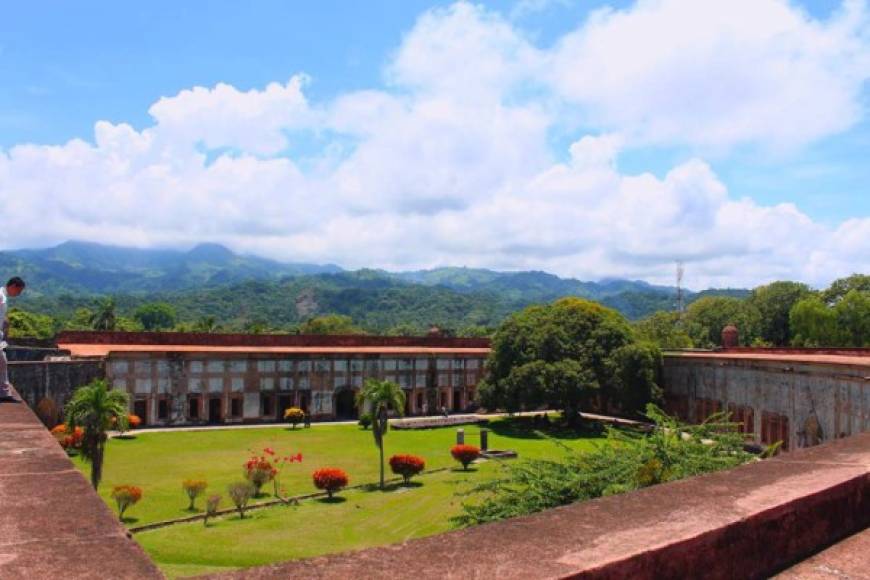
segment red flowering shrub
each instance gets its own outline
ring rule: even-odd
[[[59,424],[50,431],[58,441],[62,448],[68,451],[74,449],[80,449],[85,431],[80,427],[76,427],[72,432],[68,431],[65,424]]]
[[[137,503],[142,497],[142,491],[140,487],[129,485],[116,485],[111,492],[111,497],[115,500],[118,507],[119,517],[123,520],[124,512],[131,506]]]
[[[334,493],[347,486],[349,482],[348,475],[342,469],[329,467],[316,470],[313,474],[313,481],[316,488],[326,491],[329,498],[332,498]]]
[[[136,428],[140,426],[142,421],[140,417],[134,414],[128,414],[128,425],[131,430]]]
[[[467,470],[469,464],[480,456],[480,450],[477,446],[462,444],[452,446],[451,450],[451,454],[455,460],[459,462],[463,465],[463,469]]]
[[[405,484],[408,484],[412,476],[419,474],[425,467],[425,461],[422,457],[411,455],[401,455],[393,455],[389,460],[389,462],[392,472],[398,475],[401,475]]]
[[[244,465],[244,476],[254,487],[255,493],[255,497],[260,495],[261,487],[274,479],[278,472],[277,468],[275,467],[270,459],[264,455],[259,457],[255,456],[250,458]]]

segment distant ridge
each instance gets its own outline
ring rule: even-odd
[[[108,294],[137,297],[133,302],[160,298],[186,305],[194,315],[207,306],[216,313],[232,315],[232,308],[224,309],[228,288],[240,293],[269,295],[255,315],[269,320],[296,321],[314,313],[343,313],[368,319],[374,328],[394,323],[400,311],[435,320],[440,318],[468,320],[473,324],[492,324],[511,312],[529,304],[547,302],[569,295],[593,299],[618,310],[633,320],[657,311],[674,309],[676,289],[635,280],[611,279],[594,282],[559,277],[543,271],[500,272],[481,268],[450,267],[401,272],[367,269],[348,271],[334,264],[286,263],[255,256],[240,255],[217,243],[202,243],[188,250],[130,248],[72,240],[50,248],[0,251],[0,269],[5,276],[22,275],[30,285],[24,304],[66,295],[83,297]],[[747,289],[687,292],[687,302],[706,294],[746,296]],[[433,300],[448,312],[443,316],[429,306]],[[451,313],[451,303],[468,309],[463,315],[459,306]],[[245,300],[235,306],[246,309]],[[57,307],[66,308],[61,300]]]

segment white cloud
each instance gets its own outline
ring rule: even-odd
[[[850,127],[861,117],[861,87],[870,76],[869,19],[864,1],[847,1],[827,23],[814,20],[784,0],[642,0],[623,11],[601,10],[575,31],[565,36],[551,54],[550,81],[564,98],[583,107],[590,122],[614,129],[641,143],[686,143],[711,147],[726,147],[746,143],[789,149]]]
[[[278,258],[399,269],[461,264],[506,269],[542,269],[587,279],[618,275],[669,283],[675,258],[686,260],[690,286],[754,284],[780,278],[797,278],[817,284],[868,266],[870,218],[855,218],[835,227],[817,223],[790,204],[767,206],[733,196],[708,163],[697,157],[676,165],[662,177],[620,172],[619,151],[645,142],[688,143],[726,147],[745,142],[788,148],[846,127],[861,115],[857,83],[867,78],[867,42],[857,34],[867,17],[854,1],[829,22],[814,21],[787,5],[769,0],[731,3],[728,15],[715,4],[645,0],[626,12],[601,12],[551,49],[538,49],[503,17],[467,3],[428,12],[406,36],[387,68],[388,88],[343,94],[324,102],[308,102],[304,76],[243,92],[227,84],[195,88],[158,101],[149,109],[155,123],[139,132],[126,124],[96,123],[92,144],[78,139],[59,146],[20,145],[0,154],[0,198],[6,222],[27,227],[0,229],[0,246],[42,246],[72,238],[133,245],[179,245],[214,239],[237,249]],[[575,124],[578,116],[603,115],[600,134],[577,134],[572,144],[554,150],[551,135]],[[284,154],[296,140],[316,135],[320,145],[302,156]]]

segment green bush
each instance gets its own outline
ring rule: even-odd
[[[363,413],[359,418],[358,424],[364,429],[367,430],[371,426],[372,422],[372,417],[370,413]]]
[[[575,502],[624,492],[686,477],[733,467],[754,459],[753,455],[743,450],[744,438],[737,430],[738,424],[727,422],[727,414],[716,414],[700,425],[692,426],[681,425],[650,403],[645,412],[657,427],[648,435],[607,428],[610,445],[602,445],[590,452],[579,452],[566,447],[564,460],[532,460],[502,464],[503,476],[474,487],[469,493],[478,497],[483,496],[482,500],[463,504],[463,513],[451,519],[455,525],[468,526],[523,515]]]

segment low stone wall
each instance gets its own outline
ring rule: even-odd
[[[158,579],[164,577],[137,544],[128,538],[126,530],[73,464],[30,409],[24,404],[0,403],[0,579],[41,579],[45,578],[84,579],[104,578],[119,579]]]
[[[96,379],[105,377],[104,363],[98,360],[73,360],[63,361],[9,362],[9,375],[10,381],[31,408],[37,409],[40,402],[44,399],[50,400],[59,412],[70,398],[75,389]]]
[[[702,577],[706,579],[765,578],[870,524],[870,434],[862,434],[726,471],[655,486],[640,491],[583,502],[529,516],[379,548],[243,570],[207,577],[249,579],[309,578],[324,579],[367,578],[391,579],[496,578],[682,579]]]
[[[870,356],[862,349],[823,351],[820,356],[853,356],[855,361],[867,361],[862,364],[832,364],[828,362],[796,361],[785,357],[781,360],[750,358],[761,353],[776,355],[796,354],[794,349],[728,349],[728,357],[711,353],[707,357],[694,352],[690,357],[672,353],[664,356],[663,383],[668,411],[689,422],[696,423],[719,411],[729,411],[734,422],[744,423],[746,433],[753,433],[758,441],[767,444],[782,440],[784,450],[792,450],[870,430]],[[796,353],[808,357],[818,354],[817,350]],[[734,357],[743,353],[747,358]]]

